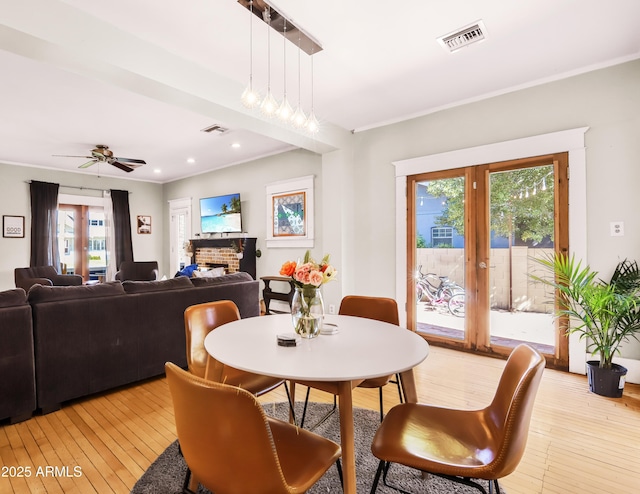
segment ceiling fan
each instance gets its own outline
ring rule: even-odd
[[[53,155],[59,157],[66,157],[87,158],[91,160],[79,166],[79,168],[87,168],[97,163],[108,163],[126,172],[130,172],[142,165],[147,164],[144,160],[120,157],[114,157],[112,152],[106,145],[98,144],[91,152],[91,156]]]

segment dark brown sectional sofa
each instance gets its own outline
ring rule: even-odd
[[[13,423],[28,419],[36,407],[34,356],[31,307],[28,303],[26,292],[21,288],[0,292],[0,420],[8,418]]]
[[[32,336],[32,366],[35,370],[35,397],[31,403],[31,411],[20,411],[19,418],[24,418],[37,408],[46,413],[59,409],[63,402],[162,374],[167,360],[186,368],[185,338],[183,312],[188,306],[215,300],[229,299],[237,303],[242,318],[259,316],[259,284],[246,273],[235,273],[215,278],[191,279],[183,277],[160,281],[130,281],[66,287],[34,285],[29,291],[23,310],[28,311],[30,318],[24,320],[22,332]],[[5,395],[4,388],[0,388],[0,402],[13,402],[17,392]],[[5,343],[0,343],[0,364],[3,360]],[[17,416],[14,411],[0,418]]]

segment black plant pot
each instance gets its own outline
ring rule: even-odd
[[[599,361],[588,361],[586,364],[589,387],[590,391],[601,396],[617,398],[622,397],[627,371],[626,367],[616,364],[612,364],[612,368],[608,369],[599,367]]]

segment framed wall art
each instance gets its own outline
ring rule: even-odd
[[[272,231],[273,237],[304,237],[306,234],[306,228],[307,224],[305,220],[306,204],[306,191],[299,191],[290,193],[276,194],[272,195],[272,206],[273,220]]]
[[[151,216],[139,215],[137,217],[137,234],[151,234]]]
[[[267,234],[266,247],[313,247],[314,237],[313,224],[313,175],[296,179],[273,183],[266,186]]]
[[[24,238],[25,218],[24,216],[15,216],[3,215],[3,237],[8,238]]]

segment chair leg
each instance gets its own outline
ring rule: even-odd
[[[379,395],[380,415],[380,421],[382,424],[384,417],[383,398],[383,386],[379,387]]]
[[[391,462],[385,462],[385,465],[383,471],[383,481],[384,485],[390,488],[402,493],[403,494],[414,494],[412,493],[404,490],[397,486],[392,485],[388,483],[387,479],[387,475],[390,467],[391,466]]]
[[[334,399],[333,408],[312,427],[308,430],[313,430],[319,426],[323,423],[334,413],[337,408],[337,396],[333,395]],[[308,387],[307,390],[300,427],[300,428],[304,428],[304,424],[308,403],[310,392],[311,387]]]
[[[191,494],[193,492],[188,488],[190,487],[191,477],[191,471],[188,465],[187,465],[185,477],[185,479],[183,483],[183,492],[187,494]],[[180,456],[183,456],[179,442],[178,444],[179,452]]]
[[[449,480],[455,482],[477,489],[483,493],[483,494],[487,494],[487,492],[483,486],[477,482],[473,481],[468,477],[460,477],[444,475],[436,474],[432,474]],[[489,481],[489,491],[491,494],[492,488],[492,481]]]
[[[370,494],[375,494],[381,474],[382,475],[384,486],[405,494],[414,494],[399,487],[391,484],[387,480],[387,476],[391,463],[381,460],[378,466]],[[435,474],[431,474],[445,479],[471,487],[476,488],[484,494],[488,494],[483,486],[478,483],[473,481],[469,478]],[[489,494],[492,494],[494,482],[497,490],[495,494],[500,494],[500,492],[497,479],[495,480],[489,481]]]
[[[336,468],[337,468],[341,486],[343,489],[344,492],[343,474],[340,457],[336,461]]]
[[[489,494],[492,494],[493,492],[493,487],[495,484],[495,494],[501,494],[501,491],[500,491],[498,479],[494,479],[489,481]]]
[[[383,460],[380,460],[373,482],[370,494],[375,494],[379,482],[380,476],[383,470],[385,463]]]
[[[288,401],[291,414],[292,418],[293,418],[294,424],[297,424],[297,420],[295,414],[294,404],[291,397],[287,383],[285,380],[284,385]]]
[[[305,420],[308,403],[310,392],[311,387],[307,387],[307,391],[306,394],[305,399],[300,427],[300,428],[304,428],[304,422]]]
[[[396,374],[396,378],[395,382],[397,386],[399,395],[399,399],[400,403],[404,403],[404,399],[401,384],[401,379],[399,374]]]

